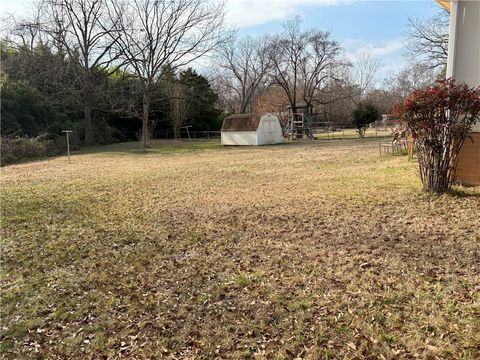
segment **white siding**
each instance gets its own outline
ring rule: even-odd
[[[235,132],[221,132],[221,145],[257,145],[257,137],[255,131],[239,131]]]
[[[464,82],[473,87],[480,86],[480,1],[463,1],[452,1],[450,24],[449,53],[447,67],[447,77],[451,77],[460,82]],[[473,132],[480,132],[480,121],[473,127]]]
[[[257,129],[258,145],[276,144],[283,141],[281,128],[280,123],[277,117],[271,114],[266,114],[261,118],[258,130]]]

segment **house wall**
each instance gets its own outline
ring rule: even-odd
[[[459,159],[456,170],[456,178],[462,185],[473,186],[480,185],[480,132],[475,132],[469,134],[463,146],[459,155]]]
[[[480,86],[480,1],[464,0],[451,0],[450,32],[449,45],[449,53],[447,67],[447,77],[451,77],[460,82],[464,82],[472,87]],[[478,121],[469,135],[474,141],[473,143],[467,138],[459,156],[459,163],[457,167],[457,180],[466,185],[480,185],[480,121]]]
[[[256,131],[237,131],[235,132],[221,132],[221,145],[257,145],[257,135]]]

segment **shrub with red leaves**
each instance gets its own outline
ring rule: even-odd
[[[440,193],[447,191],[453,183],[458,159],[458,155],[468,133],[475,122],[479,119],[480,111],[480,88],[471,88],[467,85],[462,83],[457,84],[453,79],[436,81],[433,86],[411,93],[401,107],[402,116],[413,136],[418,158],[422,183],[425,190]]]

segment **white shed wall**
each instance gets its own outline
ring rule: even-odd
[[[282,131],[280,123],[278,117],[271,114],[267,114],[261,117],[259,127],[257,130],[257,144],[260,145],[275,144],[283,142]]]
[[[235,132],[221,132],[221,145],[257,145],[257,133],[254,131],[237,131]]]

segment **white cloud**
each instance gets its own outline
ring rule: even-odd
[[[387,77],[393,71],[397,71],[405,66],[404,47],[401,39],[390,39],[376,43],[372,43],[359,39],[346,39],[342,41],[342,45],[346,52],[347,57],[354,63],[358,60],[360,54],[369,54],[377,57],[381,60],[382,65],[375,78],[376,86],[380,86],[382,80]]]
[[[239,28],[254,26],[263,24],[272,21],[282,20],[298,14],[298,7],[308,5],[327,6],[339,4],[350,3],[352,0],[229,0],[226,5],[227,12],[226,17],[226,22]]]
[[[369,43],[363,40],[359,39],[347,39],[342,41],[342,46],[346,49],[347,55],[350,59],[355,60],[360,54],[365,53],[382,58],[396,53],[403,49],[403,44],[401,39],[394,39],[386,41],[381,43],[375,44]]]

